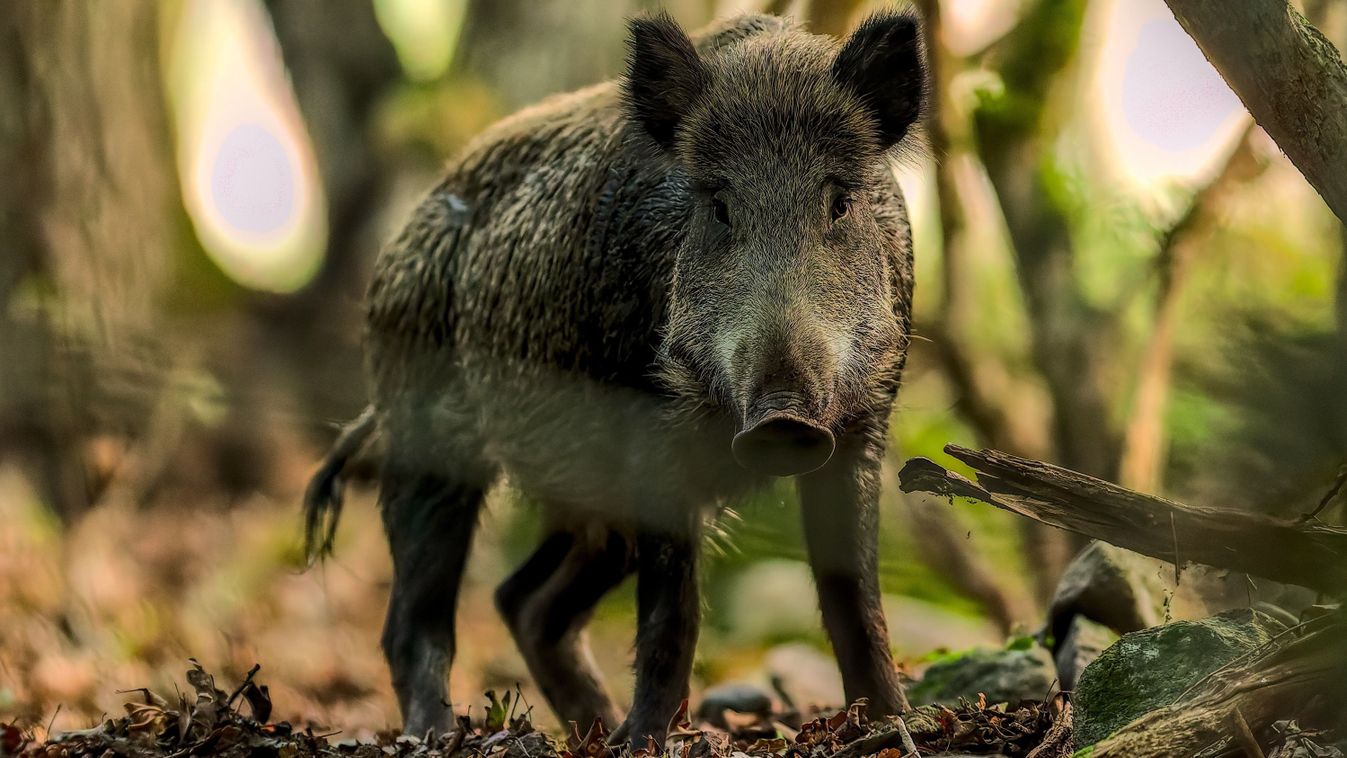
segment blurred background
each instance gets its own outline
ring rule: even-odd
[[[399,723],[378,640],[391,570],[371,491],[353,490],[332,561],[305,573],[299,543],[299,494],[337,426],[364,406],[360,300],[374,253],[468,138],[495,119],[546,95],[620,74],[626,17],[660,5],[644,0],[19,0],[0,19],[0,659],[0,716],[71,730],[120,711],[120,688],[174,689],[190,655],[231,682],[259,661],[281,718],[339,726],[351,736]],[[1347,457],[1347,285],[1339,223],[1246,112],[1159,0],[922,0],[937,97],[923,140],[896,168],[912,204],[918,265],[917,334],[894,428],[894,462],[918,454],[958,468],[940,449],[946,443],[995,447],[1187,501],[1291,515],[1311,509]],[[882,577],[894,646],[911,672],[942,653],[1038,630],[1054,584],[1080,542],[981,506],[900,495],[890,476],[883,505]],[[727,516],[706,560],[706,620],[693,687],[778,673],[798,698],[839,705],[842,692],[816,615],[790,487],[782,486]],[[537,539],[532,511],[497,492],[476,543],[459,615],[460,651],[450,686],[460,708],[521,681],[526,699],[541,703],[490,602],[490,591]],[[662,5],[689,28],[724,14],[766,9],[798,15],[817,31],[843,35],[874,5],[866,0],[670,0]],[[603,604],[590,634],[620,697],[628,697],[633,593],[628,585]],[[1302,10],[1342,46],[1347,2],[1306,0]]]

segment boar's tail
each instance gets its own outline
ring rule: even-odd
[[[342,473],[349,460],[362,449],[377,429],[377,415],[373,406],[367,406],[358,417],[346,425],[310,480],[304,496],[304,532],[306,560],[310,566],[332,552],[333,542],[343,503],[343,488]]]

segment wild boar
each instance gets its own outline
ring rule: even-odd
[[[926,82],[918,21],[906,14],[871,16],[843,43],[772,16],[739,17],[691,38],[665,14],[633,20],[626,77],[542,102],[498,123],[468,147],[377,261],[368,294],[367,343],[373,403],[340,440],[310,485],[306,506],[310,555],[328,551],[341,496],[340,470],[355,449],[378,431],[386,443],[378,485],[395,571],[383,643],[408,732],[447,729],[446,677],[454,655],[456,595],[485,492],[504,477],[537,506],[548,530],[536,552],[496,590],[497,604],[538,684],[562,721],[622,720],[593,665],[582,629],[597,601],[633,571],[638,579],[633,708],[618,732],[635,744],[663,740],[669,718],[687,695],[700,614],[697,581],[698,543],[705,518],[776,477],[795,476],[824,624],[836,651],[848,698],[868,698],[873,712],[895,714],[907,706],[891,657],[877,579],[877,498],[890,416],[909,340],[913,271],[907,211],[889,162],[923,112]]]

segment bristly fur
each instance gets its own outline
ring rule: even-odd
[[[344,499],[342,472],[349,461],[369,440],[377,430],[377,416],[373,406],[367,406],[358,417],[344,427],[338,438],[307,486],[304,498],[304,547],[307,564],[312,565],[331,553]]]
[[[921,29],[919,19],[907,13],[883,13],[868,16],[850,37],[834,61],[832,71],[835,79],[858,94],[877,120],[882,140],[890,146],[897,144],[906,136],[910,127],[921,122],[928,98],[928,79],[924,73]]]
[[[652,16],[633,19],[629,25],[628,75],[624,83],[624,101],[633,121],[642,124],[650,136],[664,148],[672,145],[680,114],[685,113],[708,84],[708,74],[692,42],[678,24],[665,12]]]

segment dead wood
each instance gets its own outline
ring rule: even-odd
[[[979,472],[977,483],[923,458],[910,459],[899,474],[902,491],[972,498],[1037,521],[1180,565],[1195,562],[1243,572],[1340,596],[1347,588],[1347,530],[1312,521],[1282,519],[1258,513],[1184,504],[1141,493],[1073,471],[991,450],[975,451],[951,445],[944,451]]]

